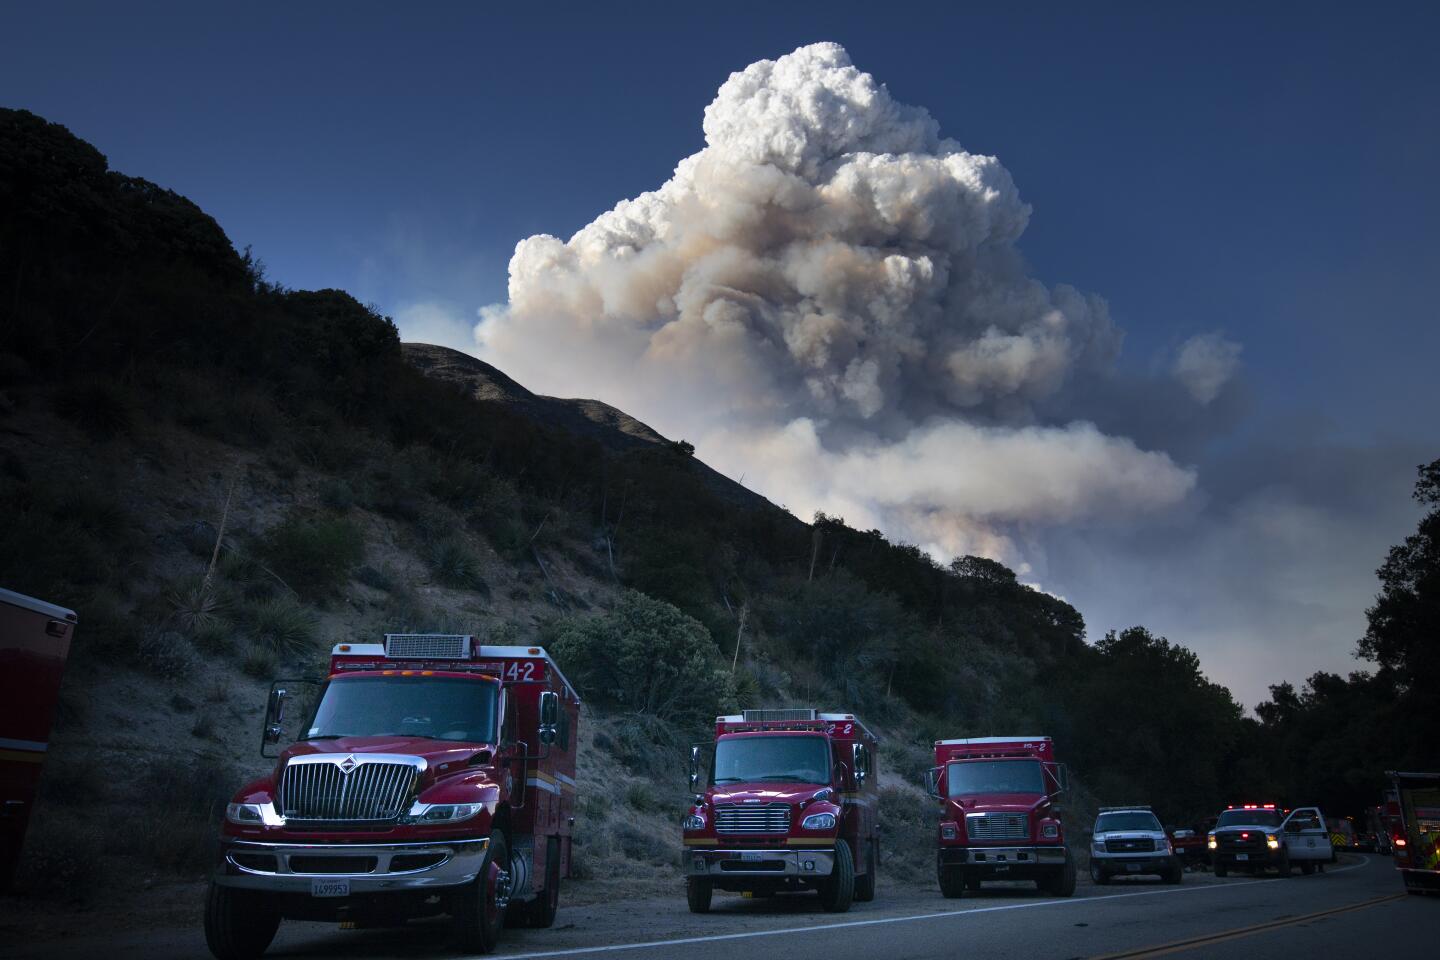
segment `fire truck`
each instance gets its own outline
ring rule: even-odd
[[[328,678],[321,681],[277,681],[271,688],[262,735],[261,754],[279,753],[269,774],[241,788],[227,808],[205,914],[206,943],[219,960],[258,957],[269,946],[282,919],[340,922],[353,926],[385,925],[437,913],[451,916],[459,946],[467,952],[490,952],[505,924],[550,927],[558,907],[560,880],[570,875],[579,697],[543,647],[482,645],[469,635],[390,634],[383,643],[341,643],[333,648]],[[312,708],[294,709],[311,683]]]
[[[766,897],[785,890],[817,890],[824,911],[846,912],[854,901],[873,901],[879,862],[876,751],[878,741],[854,714],[822,713],[812,709],[770,709],[717,717],[708,785],[701,791],[702,746],[692,746],[689,776],[694,801],[683,822],[683,860],[689,909],[699,914],[709,911],[715,889]]]
[[[939,802],[937,872],[941,893],[948,898],[960,898],[966,890],[979,891],[985,880],[1033,880],[1041,891],[1066,898],[1073,894],[1076,882],[1076,864],[1066,846],[1060,817],[1059,798],[1069,784],[1066,766],[1055,761],[1051,737],[1001,736],[936,741],[934,745],[936,766],[928,774],[929,793]]]
[[[1398,809],[1398,824],[1392,818],[1392,847],[1395,864],[1402,876],[1407,892],[1417,894],[1440,894],[1440,773],[1412,773],[1391,771],[1386,773],[1393,783]]]
[[[47,749],[62,677],[77,619],[74,611],[0,588],[0,891],[12,883]]]

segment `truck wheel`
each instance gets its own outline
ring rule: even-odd
[[[207,945],[217,960],[253,960],[264,953],[274,939],[281,917],[268,896],[262,892],[221,886],[211,882],[207,895],[204,924]]]
[[[545,880],[544,886],[539,896],[529,904],[526,913],[527,926],[534,928],[548,928],[553,925],[558,908],[560,881],[560,839],[552,837],[547,840]]]
[[[1279,874],[1282,878],[1288,878],[1292,876],[1292,868],[1288,852],[1288,850],[1283,852],[1277,866]]]
[[[1309,861],[1300,863],[1301,874],[1307,876],[1315,874],[1315,865]]]
[[[1170,868],[1165,878],[1165,882],[1172,885],[1177,885],[1182,883],[1184,878],[1184,868],[1182,863],[1177,859],[1172,861]]]
[[[1076,886],[1076,868],[1074,862],[1067,854],[1063,867],[1056,871],[1045,881],[1041,882],[1041,889],[1051,895],[1059,897],[1071,897],[1074,893]]]
[[[876,848],[878,842],[873,840],[867,844],[866,863],[867,869],[864,875],[855,878],[854,900],[858,902],[870,902],[874,900],[876,886],[878,859]]]
[[[962,897],[965,890],[969,885],[960,868],[946,868],[942,866],[938,870],[938,881],[942,896],[948,899],[958,899]]]
[[[690,912],[700,914],[708,913],[710,909],[713,895],[713,882],[707,878],[688,877],[686,885],[687,901]]]
[[[830,876],[821,882],[819,890],[822,908],[827,912],[847,912],[854,898],[856,882],[853,859],[848,843],[843,840],[836,840],[834,868]]]
[[[1213,870],[1213,875],[1218,878],[1226,878],[1228,871],[1228,866],[1223,862],[1218,860],[1214,863]]]
[[[492,836],[478,876],[474,882],[459,892],[459,900],[454,917],[457,942],[463,952],[488,953],[494,950],[505,922],[511,883],[509,870],[510,862],[507,838],[503,832],[496,831]]]
[[[1090,874],[1092,881],[1098,885],[1108,885],[1111,879],[1111,875],[1097,864],[1092,861],[1090,868]]]

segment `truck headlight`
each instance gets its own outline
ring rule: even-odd
[[[1207,845],[1208,849],[1213,850],[1217,849],[1217,841],[1215,836],[1212,834],[1207,837]]]
[[[1277,836],[1267,834],[1266,839],[1268,848],[1273,850],[1278,849],[1280,844]]]
[[[955,823],[949,822],[941,824],[941,836],[943,840],[952,841],[958,839],[958,829]]]
[[[706,824],[704,816],[700,814],[691,814],[684,819],[683,824],[683,830],[688,831],[696,831],[703,830]]]
[[[226,818],[229,822],[240,825],[261,825],[265,820],[261,805],[246,803],[228,803],[226,810]]]
[[[835,815],[830,813],[821,813],[808,816],[802,821],[802,829],[809,830],[826,830],[833,829],[836,825],[837,821]]]
[[[1096,839],[1092,841],[1092,851],[1096,853],[1106,853],[1104,841],[1100,839]]]
[[[423,823],[450,823],[463,821],[474,817],[484,808],[484,804],[477,803],[459,804],[430,804],[417,802],[411,808],[410,817],[413,821]]]
[[[1059,837],[1059,824],[1047,823],[1042,825],[1042,837],[1046,839],[1055,839]]]

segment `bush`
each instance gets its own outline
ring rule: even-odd
[[[95,440],[106,440],[132,432],[135,418],[135,405],[132,397],[118,385],[105,381],[91,380],[67,383],[56,396],[56,409],[63,416],[73,421]]]
[[[258,644],[250,644],[240,665],[242,672],[253,678],[261,680],[273,680],[279,669],[278,661],[273,652]]]
[[[155,675],[184,681],[189,678],[195,666],[195,659],[192,647],[179,633],[150,627],[141,632],[135,653],[135,666]]]
[[[303,654],[310,651],[315,644],[317,625],[315,618],[307,608],[289,598],[278,597],[257,604],[246,611],[246,624],[248,632],[255,644],[273,654]]]
[[[186,633],[193,635],[214,630],[222,626],[226,603],[213,581],[207,585],[200,576],[196,576],[182,581],[174,586],[169,595],[173,622]]]
[[[263,552],[269,563],[291,588],[305,596],[320,597],[332,593],[348,581],[352,572],[364,557],[364,538],[357,525],[345,518],[324,518],[306,519],[294,514],[270,530],[265,539]]]
[[[549,647],[558,662],[564,663],[586,695],[606,703],[668,720],[699,722],[711,717],[733,701],[733,681],[703,626],[671,605],[632,590],[624,593],[617,608],[601,617],[562,620]]]
[[[433,543],[427,551],[427,560],[437,580],[445,585],[462,589],[478,590],[488,594],[488,586],[480,575],[478,558],[463,540],[457,537],[445,537]]]
[[[374,589],[387,593],[398,593],[398,584],[393,569],[387,566],[377,567],[366,565],[359,568],[355,575],[355,579],[359,582]]]

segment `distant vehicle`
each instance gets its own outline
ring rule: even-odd
[[[490,953],[507,921],[548,928],[555,919],[561,879],[570,873],[580,698],[543,647],[483,645],[469,635],[389,634],[382,643],[338,643],[314,707],[306,711],[294,742],[284,747],[272,772],[240,789],[226,810],[204,918],[207,944],[218,960],[246,960],[265,953],[282,919],[397,925],[410,918],[449,913],[458,945],[467,953]],[[309,681],[278,681],[272,686],[261,741],[262,754],[286,740],[291,702]]]
[[[1363,830],[1360,836],[1363,844],[1364,839],[1368,839],[1371,845],[1368,851],[1383,855],[1389,855],[1391,851],[1391,833],[1386,821],[1386,808],[1384,804],[1366,807],[1363,817]]]
[[[1208,833],[1215,825],[1217,817],[1209,817],[1187,827],[1168,828],[1167,831],[1176,854],[1184,866],[1193,866],[1208,865],[1210,859],[1207,844]]]
[[[78,619],[74,611],[0,588],[0,890],[8,889],[12,884],[47,750],[65,664]]]
[[[1068,785],[1065,765],[1055,762],[1051,737],[999,737],[940,740],[935,743],[936,766],[928,775],[929,792],[940,802],[937,867],[940,890],[946,898],[960,898],[966,890],[977,891],[985,880],[1033,880],[1040,891],[1067,898],[1075,893],[1076,866],[1066,846],[1057,801]]]
[[[694,802],[682,824],[688,908],[695,913],[709,912],[714,889],[764,896],[787,890],[815,889],[826,912],[846,912],[854,901],[873,901],[879,861],[878,788],[876,769],[878,739],[851,713],[821,713],[812,709],[754,709],[716,718],[714,751],[708,784],[701,790],[701,747],[692,747],[689,773]]]
[[[1341,850],[1354,848],[1357,844],[1357,836],[1353,823],[1350,818],[1340,817],[1327,817],[1326,820],[1330,830],[1330,837],[1333,851],[1337,853]]]
[[[1183,865],[1163,827],[1148,806],[1133,805],[1120,807],[1102,807],[1093,828],[1090,861],[1090,875],[1095,883],[1105,885],[1116,875],[1157,875],[1170,884],[1182,883],[1184,873]]]
[[[1394,785],[1399,813],[1399,829],[1392,838],[1395,864],[1401,874],[1407,892],[1418,894],[1440,894],[1440,773],[1412,773],[1387,771]]]
[[[1225,877],[1231,869],[1257,874],[1273,868],[1283,877],[1290,876],[1295,865],[1306,875],[1323,870],[1325,863],[1333,862],[1334,854],[1325,820],[1318,807],[1301,807],[1287,813],[1272,804],[1245,804],[1231,807],[1219,815],[1215,828],[1209,833],[1208,841],[1215,877]]]

